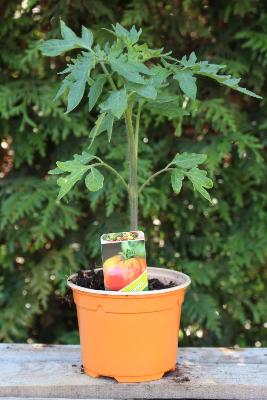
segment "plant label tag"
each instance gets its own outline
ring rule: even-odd
[[[109,290],[127,292],[138,292],[148,290],[148,283],[146,257],[144,232],[140,231],[129,231],[131,232],[110,233],[101,235],[101,244],[103,269],[105,289]]]

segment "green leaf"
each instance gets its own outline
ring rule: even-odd
[[[149,110],[158,115],[161,115],[170,119],[179,118],[189,114],[188,112],[180,107],[178,102],[164,102],[162,103],[153,101],[148,103]]]
[[[91,31],[84,27],[82,27],[82,36],[80,39],[61,19],[60,23],[62,39],[52,39],[40,44],[39,47],[43,55],[50,56],[56,56],[73,49],[81,47],[90,50],[93,42],[93,35]]]
[[[211,179],[206,176],[207,172],[203,170],[201,170],[195,167],[185,173],[185,174],[189,179],[191,182],[193,186],[194,190],[198,191],[203,197],[210,201],[211,201],[210,195],[209,194],[206,189],[209,189],[213,187],[213,183]]]
[[[127,107],[127,94],[125,89],[120,90],[112,92],[105,102],[101,103],[100,106],[103,111],[110,111],[113,115],[119,119],[123,114]]]
[[[180,62],[180,64],[181,64],[186,67],[190,67],[196,64],[196,62],[197,58],[195,52],[192,52],[188,58],[188,61],[186,56],[183,56]]]
[[[172,171],[171,176],[171,181],[172,187],[175,193],[179,193],[182,187],[182,182],[184,178],[184,173],[179,169],[176,168]]]
[[[120,37],[126,36],[126,38],[129,34],[129,33],[123,26],[118,23],[115,24],[117,25],[112,25],[114,31],[117,36]]]
[[[104,84],[105,84],[106,80],[106,75],[102,74],[104,75],[98,75],[95,81],[91,87],[89,91],[89,96],[88,94],[89,100],[89,112],[92,110],[96,103],[98,99],[102,92]]]
[[[106,129],[105,124],[104,126],[103,122],[105,118],[106,114],[105,112],[99,115],[95,123],[95,125],[93,129],[91,131],[89,135],[90,138],[92,138],[90,145],[90,147],[91,147],[94,141],[95,137],[99,135],[101,133],[105,131]]]
[[[85,171],[88,170],[89,167],[82,164],[77,159],[75,160],[71,160],[63,162],[57,161],[56,164],[62,171],[67,172],[73,172],[77,170]]]
[[[241,87],[237,86],[239,87],[233,87],[234,90],[235,88],[235,90],[247,95],[258,99],[262,99],[263,97],[258,95],[251,91],[245,88]]]
[[[261,99],[262,97],[247,89],[239,86],[240,79],[238,78],[234,78],[233,79],[231,75],[221,75],[217,74],[219,70],[226,67],[225,65],[209,64],[208,61],[203,61],[194,65],[192,68],[194,71],[194,73],[199,75],[206,76],[217,81],[218,82],[229,87],[234,90],[238,91],[245,94],[258,99]]]
[[[44,56],[49,56],[54,57],[52,56],[57,56],[65,52],[73,49],[79,46],[70,41],[58,39],[52,39],[39,44],[39,48]]]
[[[136,43],[138,41],[141,34],[142,33],[142,29],[140,27],[139,31],[137,31],[134,25],[133,25],[131,29],[130,28],[130,32],[129,36],[132,42],[132,44]]]
[[[65,173],[65,171],[57,167],[58,168],[55,168],[51,170],[48,171],[48,174],[53,175],[55,175]]]
[[[73,171],[71,173],[64,177],[62,177],[57,180],[57,184],[59,185],[60,189],[58,196],[58,199],[60,199],[67,194],[76,183],[81,179],[84,174],[90,167],[86,166],[77,163],[74,165],[73,163],[73,167],[72,169],[70,167],[65,166],[66,169],[72,170]],[[61,166],[66,163],[60,163]],[[56,164],[59,165],[59,163]]]
[[[143,60],[141,61],[146,61],[152,58],[157,58],[162,56],[162,50],[164,49],[151,49],[149,48],[147,43],[144,43],[140,45],[135,44],[134,48],[135,52],[138,52],[139,57]]]
[[[94,127],[91,131],[89,135],[90,138],[92,138],[92,141],[90,145],[91,146],[95,138],[105,131],[107,131],[108,137],[109,142],[110,142],[112,134],[113,125],[114,121],[114,117],[110,112],[106,113],[106,112],[100,114],[96,122]]]
[[[175,157],[172,162],[172,164],[174,164],[178,167],[185,169],[190,169],[195,167],[205,162],[207,158],[207,155],[205,154],[187,153],[185,152],[181,154],[177,153]]]
[[[193,100],[197,99],[196,98],[197,88],[196,83],[196,79],[190,71],[182,71],[176,72],[176,74],[172,77],[179,82],[179,85],[181,89],[187,96]]]
[[[90,173],[86,176],[85,181],[86,187],[87,187],[89,191],[93,191],[94,192],[99,190],[103,187],[104,177],[96,168],[92,167]]]
[[[89,53],[84,53],[77,58],[73,64],[69,65],[66,71],[70,72],[66,79],[67,79],[65,86],[69,88],[67,109],[65,113],[68,113],[74,109],[80,102],[83,97],[87,80],[91,70],[95,62],[94,57]],[[56,97],[64,91],[60,89],[60,91]]]
[[[119,38],[125,41],[129,44],[135,44],[138,40],[142,32],[142,29],[139,29],[139,31],[136,30],[135,26],[132,26],[131,30],[129,31],[123,27],[123,26],[118,23],[116,23],[116,26],[112,25],[115,35]]]
[[[108,139],[109,143],[111,141],[113,126],[114,120],[114,116],[110,113],[109,112],[106,116],[105,120],[106,128],[108,135]]]
[[[170,74],[170,71],[167,69],[157,65],[155,66],[154,66],[149,70],[151,71],[151,75],[146,83],[153,86],[156,88],[159,88],[163,86],[166,86],[166,83],[165,83],[167,79]]]
[[[71,85],[70,88],[68,95],[68,100],[66,114],[72,111],[80,102],[84,94],[85,88],[85,83],[81,81],[78,81]]]
[[[111,60],[110,63],[112,70],[131,82],[142,84],[145,84],[145,80],[140,74],[140,65],[138,69],[138,67],[136,64],[129,62],[125,61],[122,57],[120,58]]]
[[[60,20],[60,26],[62,38],[70,42],[74,42],[73,43],[77,42],[78,37],[77,36],[72,30],[68,27],[67,26],[63,20]]]
[[[80,43],[84,45],[85,48],[90,49],[91,49],[93,42],[93,34],[90,30],[83,26],[82,27],[82,36],[80,40]]]
[[[72,82],[69,78],[68,75],[62,82],[60,87],[53,100],[55,101],[56,100],[65,93],[66,90],[71,86]]]
[[[144,85],[132,84],[128,84],[127,87],[130,90],[135,92],[142,97],[153,100],[156,99],[157,95],[157,92],[155,88],[151,85]]]
[[[84,151],[83,151],[81,155],[75,154],[74,155],[74,160],[80,162],[82,164],[86,164],[95,158],[96,157],[92,155]]]

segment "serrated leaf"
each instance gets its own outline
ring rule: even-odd
[[[250,96],[259,99],[263,98],[262,97],[247,89],[239,86],[240,79],[238,78],[234,78],[233,79],[231,75],[220,75],[216,73],[221,69],[227,67],[224,65],[210,64],[206,61],[203,61],[196,64],[193,67],[195,74],[206,76],[217,81],[218,82],[231,88],[232,89]]]
[[[57,184],[59,185],[60,189],[58,196],[58,199],[60,199],[68,193],[71,189],[82,177],[89,167],[78,164],[80,165],[73,169],[71,173],[64,177],[62,177],[57,180]]]
[[[193,186],[194,190],[198,191],[203,197],[210,201],[211,201],[210,195],[209,194],[206,189],[209,189],[213,187],[213,183],[211,179],[206,176],[207,172],[203,170],[201,170],[195,167],[188,171],[185,171],[185,175],[188,177],[191,182]]]
[[[137,31],[134,25],[133,25],[130,31],[129,36],[133,45],[135,43],[139,40],[139,38],[142,32],[142,30],[140,27],[139,31]]]
[[[179,167],[183,169],[190,169],[195,167],[205,162],[207,158],[207,155],[205,154],[187,153],[186,152],[179,154],[178,152],[172,162],[172,164],[174,164]]]
[[[72,83],[67,76],[62,82],[60,87],[55,96],[53,100],[55,101],[56,100],[65,93],[68,88],[69,90],[69,88]]]
[[[96,79],[92,86],[90,88],[88,98],[89,96],[89,112],[92,110],[96,103],[98,99],[102,92],[104,84],[105,84],[106,80],[106,76],[104,75],[98,75]]]
[[[175,95],[166,94],[162,93],[159,93],[156,99],[156,102],[160,104],[167,103],[176,103],[178,106],[179,102],[179,96]]]
[[[179,169],[175,168],[172,172],[171,175],[171,181],[172,187],[174,191],[174,192],[178,194],[181,191],[183,179],[184,179],[184,173]]]
[[[67,172],[81,171],[85,171],[88,170],[89,166],[86,166],[82,164],[76,159],[77,160],[71,160],[63,162],[57,161],[56,164],[62,171]]]
[[[146,84],[151,85],[155,87],[156,88],[163,87],[161,86],[166,86],[166,83],[165,83],[167,79],[170,74],[170,72],[168,69],[155,65],[157,66],[154,66],[150,69],[151,73],[151,75],[148,80]]]
[[[74,44],[76,40],[77,41],[78,38],[76,34],[67,26],[63,20],[60,21],[60,26],[62,38],[71,42],[71,40]]]
[[[111,141],[113,126],[114,120],[114,116],[110,113],[108,113],[106,117],[106,128],[108,136],[108,140],[109,142]]]
[[[82,27],[82,36],[80,40],[83,45],[88,49],[91,49],[93,42],[93,34],[90,30],[83,26]]]
[[[95,138],[105,131],[107,131],[109,142],[111,139],[113,126],[114,120],[114,116],[110,113],[106,113],[106,112],[100,114],[96,122],[94,127],[91,131],[89,135],[90,138],[92,138],[92,141],[90,145],[91,146]]]
[[[70,72],[67,78],[68,80],[66,84],[69,88],[67,109],[66,113],[68,113],[74,109],[80,102],[84,94],[87,79],[92,68],[94,64],[94,60],[93,56],[89,53],[83,53],[83,55],[76,59],[73,64],[69,65],[68,70]]]
[[[51,170],[48,171],[48,174],[53,175],[62,174],[66,172],[61,169],[57,167],[58,168],[55,168]]]
[[[87,187],[89,191],[93,191],[94,192],[99,190],[103,187],[104,177],[96,168],[92,167],[90,173],[86,176],[85,181],[86,187]]]
[[[234,87],[232,88],[242,93],[247,95],[258,99],[262,99],[263,97],[258,95],[251,91],[245,88],[241,87],[237,86],[239,87]]]
[[[179,82],[179,85],[181,89],[187,96],[193,100],[197,99],[196,98],[197,88],[196,83],[196,79],[190,71],[182,71],[176,72],[173,78]]]
[[[157,92],[155,88],[151,85],[144,85],[132,84],[128,84],[127,87],[130,90],[135,92],[139,95],[145,98],[154,100],[157,96]]]
[[[81,155],[75,154],[74,155],[74,160],[80,162],[82,164],[86,164],[91,161],[91,160],[95,158],[96,157],[92,155],[87,152],[83,151]]]
[[[123,114],[127,107],[127,94],[125,89],[124,89],[112,92],[105,102],[101,103],[100,108],[104,111],[110,111],[113,115],[119,119]]]
[[[135,83],[141,84],[145,84],[145,80],[140,74],[140,68],[137,67],[137,65],[126,61],[121,58],[117,58],[119,59],[111,59],[111,60],[110,64],[113,71],[116,72],[123,77],[129,81]]]
[[[117,25],[112,25],[113,29],[115,33],[118,37],[123,36],[128,36],[129,34],[129,33],[123,26],[118,23],[115,24]]]
[[[39,47],[43,55],[50,56],[56,56],[61,54],[67,51],[80,47],[90,50],[93,42],[93,35],[91,31],[84,27],[82,27],[82,38],[78,37],[61,19],[60,23],[62,39],[52,39],[40,44]]]
[[[57,56],[65,52],[73,49],[79,46],[70,41],[58,39],[51,39],[49,40],[44,42],[39,45],[39,49],[40,49],[43,55],[54,57],[52,56]]]
[[[106,115],[106,113],[104,112],[99,115],[95,123],[95,125],[88,136],[92,139],[90,144],[89,148],[91,147],[94,141],[96,136],[97,136],[101,133],[105,131],[106,129],[105,125],[103,123],[104,119]]]
[[[66,114],[72,111],[80,102],[84,94],[85,88],[85,83],[81,81],[80,81],[73,83],[70,87],[68,95],[67,106]]]
[[[122,39],[124,40],[129,44],[135,44],[138,40],[142,32],[142,28],[141,30],[140,28],[138,32],[134,26],[133,25],[130,31],[126,30],[123,26],[118,23],[115,24],[117,25],[112,25],[114,32],[117,37]],[[113,33],[112,30],[111,33]]]
[[[155,74],[155,72],[153,72],[152,68],[148,68],[144,63],[135,59],[133,59],[129,56],[128,58],[127,65],[131,67],[130,68],[134,69],[135,71],[146,75],[151,76]]]
[[[152,101],[149,105],[149,110],[158,114],[166,117],[170,119],[176,118],[180,118],[186,115],[189,115],[188,111],[179,107],[179,105],[178,101],[176,102],[160,102]]]
[[[160,49],[150,49],[147,44],[148,43],[144,43],[140,45],[135,44],[134,49],[135,51],[139,52],[140,56],[142,57],[142,61],[146,61],[152,58],[156,58],[162,56],[162,48]]]
[[[186,67],[190,67],[196,64],[197,57],[196,56],[195,52],[193,52],[189,55],[188,60],[186,56],[183,56],[180,62],[180,64],[181,64]]]

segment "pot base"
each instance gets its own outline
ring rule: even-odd
[[[122,383],[136,383],[152,381],[159,380],[163,377],[164,374],[171,371],[175,371],[175,365],[174,367],[167,371],[160,373],[150,375],[138,376],[109,376],[110,378],[114,378],[117,382]],[[85,367],[84,369],[85,373],[91,377],[96,378],[98,378],[102,375],[87,369]]]

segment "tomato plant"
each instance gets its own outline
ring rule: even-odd
[[[117,23],[108,32],[113,40],[107,42],[103,45],[95,44],[92,32],[83,26],[80,38],[61,20],[61,31],[62,39],[52,39],[40,44],[40,49],[44,55],[52,57],[74,50],[78,53],[61,73],[65,76],[55,98],[67,95],[67,114],[77,107],[86,93],[89,113],[96,108],[98,113],[94,126],[89,135],[91,142],[82,154],[75,154],[72,160],[57,163],[57,167],[49,173],[63,175],[56,180],[60,188],[58,198],[60,199],[68,193],[79,180],[84,179],[87,189],[92,192],[100,191],[104,183],[104,177],[100,171],[104,167],[116,176],[128,194],[130,210],[130,228],[136,231],[138,227],[138,200],[143,191],[159,174],[170,173],[170,181],[175,193],[180,193],[184,180],[189,180],[195,190],[210,201],[210,196],[207,190],[212,188],[213,184],[206,171],[198,167],[206,161],[206,154],[184,153],[178,154],[162,169],[140,182],[138,178],[138,150],[140,119],[145,104],[152,110],[163,109],[171,119],[172,117],[171,109],[179,109],[181,118],[189,115],[187,106],[189,102],[195,105],[197,94],[197,78],[206,77],[237,91],[257,98],[261,97],[239,85],[240,79],[219,73],[224,67],[223,65],[211,64],[207,61],[198,61],[194,51],[188,56],[177,59],[162,49],[151,49],[147,43],[140,43],[141,29],[137,30],[134,25],[129,31]],[[125,179],[122,174],[94,153],[94,141],[101,134],[106,133],[108,142],[112,140],[113,125],[120,123],[120,119],[124,119],[126,136],[128,144],[128,154],[129,180]],[[110,90],[107,95],[102,89],[108,85]]]

